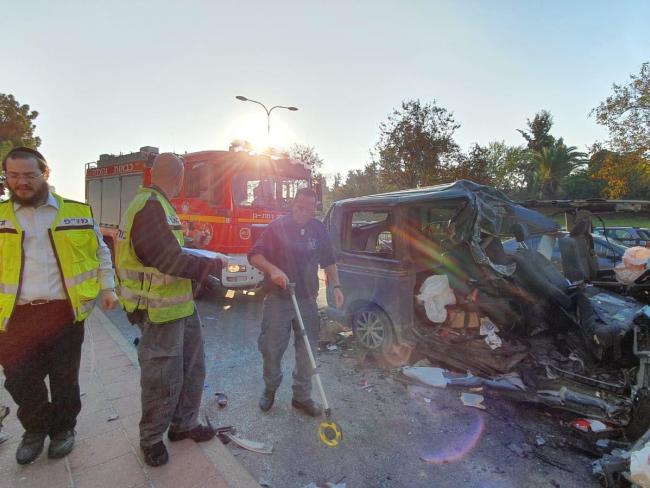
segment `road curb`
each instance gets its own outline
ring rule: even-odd
[[[229,486],[239,488],[260,488],[259,484],[226,447],[220,441],[214,440],[209,442],[199,444],[203,453],[206,457],[215,467],[226,481]],[[137,358],[137,353],[133,345],[126,340],[119,330],[103,312],[99,308],[95,308],[89,320],[95,319],[117,344],[137,369],[139,371],[139,364]]]

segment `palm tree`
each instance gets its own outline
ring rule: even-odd
[[[539,151],[533,152],[532,159],[535,167],[536,183],[538,198],[553,198],[560,195],[562,182],[574,169],[586,163],[586,154],[578,151],[575,146],[566,146],[563,141],[562,137],[551,145],[543,148]]]

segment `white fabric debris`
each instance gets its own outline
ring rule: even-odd
[[[455,304],[456,300],[455,296],[449,285],[448,277],[445,275],[434,275],[427,278],[420,287],[420,293],[417,297],[418,301],[424,304],[427,318],[433,322],[440,323],[444,322],[447,317],[447,310],[444,306],[448,305]]]
[[[630,459],[630,469],[631,481],[642,488],[650,488],[650,443],[647,443],[643,448],[637,451],[632,451]]]
[[[623,256],[622,262],[616,265],[614,269],[617,281],[626,284],[631,284],[646,271],[650,257],[650,249],[645,247],[635,246],[627,249]]]

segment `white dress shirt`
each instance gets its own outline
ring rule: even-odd
[[[24,232],[23,249],[24,260],[20,292],[16,303],[20,305],[36,300],[55,300],[67,298],[52,244],[48,232],[58,212],[58,203],[53,195],[49,192],[47,202],[39,207],[23,206],[18,203],[14,202],[14,210],[18,221]],[[97,252],[97,257],[100,262],[98,277],[101,289],[112,289],[115,285],[110,251],[104,242],[98,225],[95,220],[94,229],[99,245]]]

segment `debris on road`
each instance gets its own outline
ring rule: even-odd
[[[463,392],[460,397],[463,405],[483,410],[487,409],[483,403],[484,399],[483,395],[478,394],[474,393]]]
[[[109,422],[114,421],[119,419],[119,414],[115,413],[113,414],[112,414],[107,418],[107,422]]]
[[[254,452],[261,454],[272,454],[273,448],[272,446],[264,443],[241,438],[231,433],[225,433],[225,436],[241,448],[249,451]]]
[[[499,328],[495,324],[488,320],[486,320],[481,323],[479,332],[481,336],[486,336],[485,339],[486,344],[493,350],[502,347],[502,339],[496,334],[499,332]]]
[[[223,392],[217,392],[216,391],[215,396],[217,399],[217,403],[220,408],[222,408],[226,407],[228,402],[228,398],[226,394]]]
[[[569,426],[582,432],[591,432],[598,433],[603,432],[611,429],[607,425],[602,422],[598,420],[588,419],[577,419],[570,422]]]
[[[226,292],[225,296],[226,298],[231,299],[235,297],[235,290],[230,289]]]

